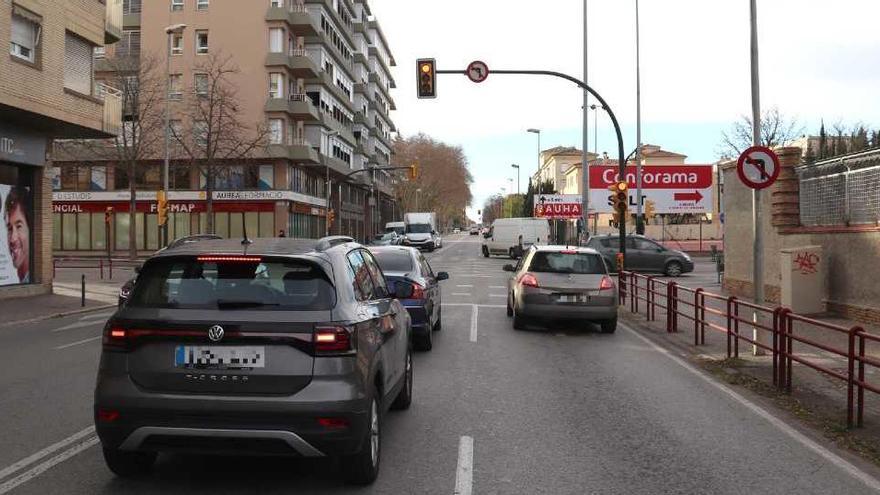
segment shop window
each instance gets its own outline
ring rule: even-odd
[[[53,216],[53,250],[62,250],[62,218],[61,214],[55,213]]]
[[[275,224],[275,218],[273,212],[259,212],[259,233],[260,237],[273,237],[276,233],[274,232]]]
[[[234,239],[239,239],[243,238],[244,230],[244,214],[242,213],[232,212],[234,213],[228,213],[229,221],[229,232],[228,237]],[[255,237],[257,232],[248,231],[249,236]]]
[[[153,252],[159,248],[158,227],[158,214],[145,214],[146,226],[146,249]],[[139,214],[141,217],[143,214]]]
[[[76,250],[77,246],[77,214],[63,214],[62,219],[63,224],[62,235],[62,248],[65,250]]]
[[[104,213],[92,213],[91,215],[91,244],[89,249],[94,250],[106,250],[107,245],[106,241],[107,229],[104,219]],[[81,217],[88,214],[80,214]]]
[[[230,233],[229,222],[229,213],[223,212],[214,212],[214,225],[215,233],[220,236],[224,238],[229,238]]]

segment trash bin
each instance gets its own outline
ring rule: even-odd
[[[824,300],[825,296],[824,286],[826,261],[823,257],[822,246],[804,246],[795,248],[789,248],[781,250],[781,304],[796,313],[805,314],[812,314],[825,312]]]

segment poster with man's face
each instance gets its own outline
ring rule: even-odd
[[[28,188],[0,184],[0,218],[3,226],[0,230],[0,286],[32,282],[31,269],[31,256],[30,249],[31,245],[32,211],[30,192]]]

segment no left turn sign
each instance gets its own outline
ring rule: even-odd
[[[745,150],[740,156],[737,162],[737,173],[741,181],[748,187],[755,189],[763,189],[770,186],[775,182],[779,175],[780,169],[779,160],[776,154],[769,148],[762,146],[754,146]]]
[[[467,76],[471,81],[476,83],[480,83],[486,80],[489,74],[489,69],[486,63],[479,61],[474,61],[469,64],[466,70]]]

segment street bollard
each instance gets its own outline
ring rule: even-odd
[[[85,274],[81,274],[81,307],[85,307],[86,305],[86,279]]]

